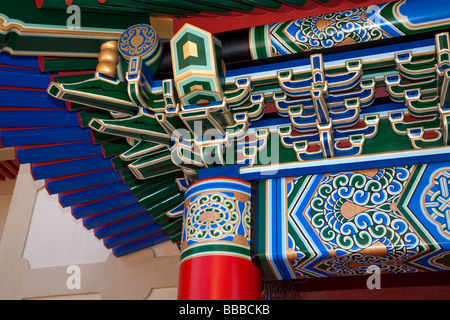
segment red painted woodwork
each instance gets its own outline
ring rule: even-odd
[[[429,272],[394,274],[380,274],[380,289],[368,289],[366,283],[369,276],[348,276],[324,278],[308,279],[306,281],[296,283],[295,286],[299,295],[302,300],[406,300],[450,300],[450,271],[443,272]]]
[[[249,260],[233,256],[215,255],[195,257],[182,262],[180,266],[178,297],[179,300],[261,300],[261,274],[259,269]]]
[[[193,25],[212,33],[217,33],[248,28],[255,26],[297,19],[315,16],[317,15],[345,10],[390,2],[394,0],[363,0],[359,1],[341,0],[330,1],[327,5],[321,4],[317,2],[309,0],[302,8],[296,8],[286,5],[282,5],[280,9],[276,11],[260,10],[249,13],[236,13],[228,15],[224,15],[211,17],[193,16],[189,16],[185,18],[173,19],[173,27],[175,33],[186,23]]]

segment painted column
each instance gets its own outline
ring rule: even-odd
[[[178,295],[179,300],[259,300],[261,296],[261,274],[259,269],[252,263],[250,254],[251,210],[251,186],[248,182],[237,179],[220,177],[201,180],[190,186],[185,195],[183,227]]]

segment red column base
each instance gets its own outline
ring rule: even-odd
[[[251,261],[237,257],[220,255],[208,255],[210,256],[194,257],[182,262],[180,268],[178,295],[179,300],[261,300],[261,272]]]

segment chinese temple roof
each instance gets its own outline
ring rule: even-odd
[[[285,1],[267,0],[259,1],[229,0],[214,4],[206,0],[186,1],[182,0],[166,1],[104,0],[88,4],[84,1],[59,1],[37,0],[35,4],[22,0],[0,4],[0,41],[3,51],[0,55],[0,139],[2,147],[14,147],[18,163],[31,165],[31,173],[36,180],[44,179],[49,194],[58,194],[60,205],[71,208],[74,219],[81,219],[86,229],[93,229],[95,234],[117,256],[123,256],[169,239],[180,246],[181,241],[182,221],[181,216],[171,217],[165,213],[183,204],[183,173],[169,168],[169,174],[152,176],[148,179],[138,179],[129,166],[126,151],[131,154],[129,137],[108,134],[101,130],[120,119],[120,109],[115,110],[119,115],[93,107],[88,103],[65,101],[55,98],[64,85],[81,84],[94,77],[99,60],[100,45],[105,42],[118,39],[126,29],[135,24],[147,24],[155,18],[169,19],[170,34],[176,34],[188,23],[214,34],[244,30],[248,36],[247,28],[383,3],[390,1],[321,0]],[[361,84],[361,92],[367,92],[367,99],[360,102],[369,105],[375,98],[375,86],[381,88],[376,94],[376,98],[388,98],[389,94],[371,66],[373,78],[361,80],[362,61],[355,65],[349,64],[331,68],[334,75],[353,74]],[[258,109],[252,121],[260,120],[263,113],[289,113],[276,105],[287,105],[287,99],[277,96],[261,110],[263,104],[255,95],[252,101]],[[70,5],[77,5],[83,13],[81,29],[67,27]],[[259,69],[232,70],[234,78],[257,75]],[[259,48],[252,53],[255,60],[269,57]],[[6,166],[16,173],[17,163],[9,159]],[[287,132],[284,141],[293,141],[297,132]],[[310,63],[323,64],[322,57],[315,54]],[[434,36],[421,44],[425,53]],[[343,60],[338,53],[329,59],[332,63]],[[107,100],[105,109],[112,108],[112,100]],[[100,130],[94,130],[95,123],[105,126]],[[94,86],[94,92],[110,90]],[[371,129],[371,123],[361,123],[367,130]],[[309,58],[302,57],[302,62],[309,66]],[[166,164],[162,158],[157,163],[165,168]],[[396,48],[386,47],[386,51],[395,52]],[[392,57],[389,67],[393,69],[394,61]],[[298,84],[287,79],[284,83]],[[277,71],[273,69],[269,71],[277,76]],[[170,36],[164,39],[166,46]],[[57,82],[60,87],[50,85]],[[229,91],[236,89],[233,84]],[[362,44],[358,49],[366,49]],[[6,170],[0,173],[7,176]],[[291,95],[296,94],[294,87]]]
[[[280,21],[372,4],[381,2],[370,0],[357,3],[353,1],[277,1],[273,0],[257,1],[222,1],[218,4],[213,4],[209,1],[171,1],[170,5],[165,1],[148,1],[114,0],[93,2],[36,0],[35,4],[25,1],[3,2],[0,7],[0,15],[9,22],[2,29],[2,34],[19,34],[18,40],[15,36],[3,38],[3,51],[0,55],[0,96],[1,102],[0,137],[3,148],[15,147],[16,158],[3,161],[0,165],[0,178],[15,179],[19,164],[31,163],[31,172],[35,180],[44,179],[48,194],[58,194],[61,206],[70,208],[75,219],[81,219],[86,229],[94,229],[96,236],[119,257],[163,241],[180,242],[181,220],[168,218],[163,212],[157,215],[148,215],[148,209],[140,201],[143,190],[149,191],[125,170],[118,155],[127,149],[128,145],[124,138],[113,137],[96,132],[88,127],[88,121],[99,113],[75,103],[65,102],[49,96],[46,91],[52,81],[68,82],[81,81],[90,77],[95,73],[98,51],[89,49],[90,44],[86,42],[79,44],[73,38],[45,44],[46,49],[40,52],[40,46],[27,37],[36,34],[45,35],[54,31],[49,30],[39,31],[40,26],[54,30],[66,25],[69,5],[77,5],[83,11],[83,27],[91,29],[102,28],[94,35],[101,39],[117,38],[125,28],[138,23],[148,23],[149,17],[170,19],[174,33],[187,22],[197,25],[213,33],[245,28],[258,24]],[[160,182],[173,180],[174,175],[170,175]],[[64,48],[64,41],[69,44]]]

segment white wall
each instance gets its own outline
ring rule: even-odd
[[[103,242],[95,237],[93,230],[88,230],[83,226],[82,221],[74,218],[71,214],[70,208],[62,208],[58,200],[58,195],[49,195],[45,188],[41,188],[37,193],[23,256],[29,263],[31,268],[40,268],[101,262],[105,262],[111,251],[103,245]]]

